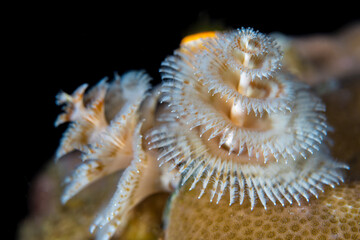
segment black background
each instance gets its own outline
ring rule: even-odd
[[[158,83],[160,78],[158,71],[161,61],[176,49],[182,37],[192,30],[195,24],[209,18],[215,24],[220,22],[227,27],[251,27],[264,33],[277,31],[294,36],[300,36],[318,33],[331,33],[357,20],[357,15],[351,13],[352,6],[347,6],[343,9],[328,4],[317,9],[311,4],[292,2],[288,4],[266,6],[259,2],[247,5],[238,5],[221,3],[199,7],[173,2],[171,6],[150,4],[146,6],[138,1],[128,5],[100,7],[96,4],[79,6],[63,5],[23,7],[21,12],[16,12],[4,23],[10,31],[2,36],[9,42],[3,47],[10,53],[6,58],[10,71],[10,76],[3,80],[7,85],[2,90],[3,105],[10,108],[3,109],[4,131],[11,131],[3,146],[3,161],[12,165],[3,167],[4,177],[8,172],[11,177],[7,177],[3,184],[10,187],[5,196],[12,201],[18,200],[16,206],[10,206],[13,210],[11,216],[17,224],[28,212],[29,188],[35,176],[50,159],[57,147],[60,137],[66,126],[55,128],[53,124],[61,108],[55,105],[55,95],[61,90],[70,93],[78,86],[85,82],[93,85],[106,76],[111,79],[115,70],[121,74],[130,69],[145,69],[154,79],[153,83]],[[16,21],[15,26],[10,25]]]

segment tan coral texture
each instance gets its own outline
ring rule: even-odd
[[[189,239],[282,239],[360,239],[360,204],[359,200],[360,196],[360,181],[352,184],[345,184],[333,189],[327,191],[309,203],[303,203],[302,206],[294,205],[290,205],[283,207],[279,205],[270,207],[266,210],[258,205],[251,211],[249,201],[245,201],[243,205],[235,204],[229,206],[228,201],[224,200],[218,204],[210,203],[206,197],[194,201],[198,194],[199,188],[188,192],[189,186],[185,186],[173,199],[172,205],[169,215],[170,221],[167,229],[166,240]]]

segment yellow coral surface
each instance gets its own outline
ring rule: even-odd
[[[194,201],[200,191],[199,187],[193,191],[188,191],[190,185],[183,187],[173,199],[169,215],[170,222],[167,227],[166,240],[187,239],[298,239],[360,239],[360,182],[356,182],[352,184],[345,184],[333,189],[325,191],[318,199],[312,199],[309,203],[303,202],[302,206],[294,205],[290,205],[283,207],[279,205],[275,206],[271,206],[266,210],[261,206],[256,206],[252,212],[250,209],[250,203],[247,199],[243,205],[235,204],[229,206],[228,201],[223,200],[218,204],[210,203],[206,197]]]

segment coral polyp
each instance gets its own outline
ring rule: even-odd
[[[282,69],[282,52],[274,39],[251,29],[241,29],[223,32],[206,32],[186,37],[172,56],[167,57],[161,65],[162,84],[151,91],[150,78],[144,71],[131,71],[109,83],[105,79],[86,93],[87,84],[81,86],[71,95],[61,92],[57,97],[58,104],[65,104],[64,113],[57,118],[56,125],[71,122],[62,139],[56,155],[58,159],[74,151],[81,151],[83,161],[65,181],[65,188],[61,199],[64,204],[93,182],[115,172],[122,172],[116,189],[107,206],[98,215],[89,229],[98,239],[108,239],[125,228],[131,210],[148,196],[158,192],[178,190],[185,186],[200,189],[198,197],[209,196],[209,200],[218,204],[222,198],[229,199],[229,204],[249,202],[252,211],[258,202],[267,210],[269,202],[275,205],[301,204],[302,198],[309,202],[312,196],[317,197],[328,186],[334,187],[343,181],[343,170],[349,167],[332,159],[326,144],[328,126],[325,114],[325,106],[306,84],[299,82],[296,77]]]

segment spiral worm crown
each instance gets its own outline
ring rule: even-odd
[[[250,198],[252,209],[255,204],[255,199],[259,198],[265,208],[269,199],[274,205],[279,201],[282,205],[296,201],[300,205],[300,195],[308,200],[326,185],[334,186],[343,180],[340,169],[348,167],[333,161],[323,142],[328,130],[325,114],[325,107],[319,98],[312,93],[307,85],[296,81],[295,77],[281,70],[282,53],[272,38],[251,29],[242,29],[233,31],[203,35],[182,42],[181,47],[163,62],[161,70],[163,80],[162,91],[162,101],[167,102],[170,109],[169,113],[164,114],[159,118],[165,122],[149,133],[151,146],[162,151],[158,159],[164,163],[169,163],[182,174],[183,182],[192,179],[193,183],[191,189],[202,182],[202,191],[199,197],[209,188],[212,193],[211,202],[217,194],[217,203],[225,193],[229,191],[231,204],[237,201],[242,203],[246,195]]]

